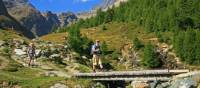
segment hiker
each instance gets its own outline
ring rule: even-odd
[[[27,52],[29,58],[29,63],[28,63],[28,66],[30,66],[32,62],[33,63],[34,62],[34,59],[36,55],[36,53],[35,53],[35,47],[33,43],[30,43],[28,47]],[[32,65],[34,65],[32,64]]]
[[[103,67],[102,62],[100,57],[101,53],[100,46],[100,41],[98,40],[97,39],[94,45],[92,45],[91,55],[92,53],[93,57],[92,59],[93,63],[93,72],[96,72],[96,66],[99,65],[101,70],[103,70]]]

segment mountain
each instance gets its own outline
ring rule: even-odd
[[[49,33],[51,29],[50,24],[48,22],[36,8],[27,1],[29,0],[3,0],[7,9],[8,9],[9,14],[15,18],[24,26],[28,29],[32,31],[35,35],[39,36]]]
[[[4,5],[3,1],[1,0],[0,1],[0,28],[5,29],[11,29],[16,31],[24,35],[29,38],[33,38],[34,37],[33,33],[28,30],[19,23],[16,19],[9,15],[9,14],[5,6]]]
[[[62,13],[58,15],[60,16],[58,16],[61,24],[60,25],[61,27],[66,26],[72,22],[76,21],[78,19],[76,15],[75,14],[71,12],[66,12],[68,13]]]
[[[36,36],[41,36],[47,34],[51,32],[53,28],[63,26],[65,26],[71,22],[69,21],[73,21],[73,19],[77,19],[75,15],[71,13],[69,14],[62,14],[58,16],[57,14],[53,13],[50,11],[48,11],[44,13],[42,13],[35,8],[28,0],[3,0],[7,9],[8,9],[8,13],[12,16],[18,21],[27,29],[31,30]],[[62,18],[59,18],[60,17]]]
[[[100,9],[103,11],[107,11],[109,9],[107,8],[112,8],[113,6],[116,7],[120,6],[120,3],[126,2],[129,0],[101,0],[103,1],[92,10],[88,12],[82,12],[77,14],[78,18],[85,19],[90,18],[96,16],[97,10]]]
[[[0,15],[8,15],[8,13],[5,7],[3,2],[1,1],[3,0],[0,0]]]

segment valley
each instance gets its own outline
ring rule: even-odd
[[[0,88],[200,88],[200,39],[199,23],[200,23],[199,15],[200,2],[193,0],[179,0],[175,1],[171,0],[116,0],[105,0],[94,12],[90,12],[75,14],[72,12],[64,12],[59,14],[49,11],[42,13],[38,10],[26,0],[0,0],[0,83]],[[93,45],[98,40],[100,43],[100,57],[102,61],[103,69],[97,68],[96,72],[94,72],[93,65],[94,52],[92,55],[91,53]],[[29,65],[28,63],[30,59],[28,51],[32,43],[35,47],[33,65]]]

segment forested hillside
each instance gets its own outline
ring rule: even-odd
[[[181,60],[186,61],[186,63],[191,64],[200,64],[200,59],[199,55],[200,45],[199,41],[200,39],[200,7],[200,2],[197,0],[130,0],[126,3],[122,3],[119,7],[115,8],[111,8],[106,11],[101,11],[100,8],[97,12],[97,16],[84,20],[80,20],[75,24],[67,28],[60,30],[60,32],[63,32],[72,29],[87,28],[94,27],[111,22],[134,22],[139,25],[143,27],[146,33],[150,33],[154,32],[157,36],[159,38],[163,38],[164,35],[161,34],[161,32],[170,32],[174,35],[173,39],[170,39],[168,43],[173,44],[174,48],[173,48],[178,55],[178,56],[182,58]],[[167,41],[162,41],[165,42]]]

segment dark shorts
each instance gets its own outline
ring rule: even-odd
[[[35,54],[34,56],[34,54],[29,54],[29,58],[32,59],[34,59]]]

